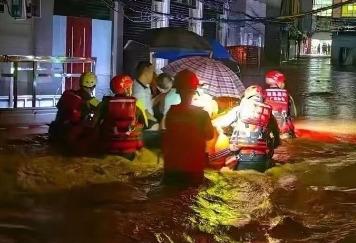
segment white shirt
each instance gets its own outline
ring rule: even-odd
[[[148,84],[144,84],[137,80],[135,80],[133,86],[133,95],[136,99],[141,101],[144,105],[146,110],[152,115],[154,114],[153,110],[152,95],[150,87]]]
[[[166,95],[164,99],[163,106],[163,115],[166,115],[168,111],[172,105],[176,105],[181,103],[181,99],[179,94],[176,93],[176,89],[174,88],[172,88]]]

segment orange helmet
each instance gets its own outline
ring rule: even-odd
[[[193,90],[193,91],[197,90],[197,89],[199,85],[199,80],[195,74],[195,73],[189,70],[185,69],[177,73],[174,79],[174,86],[172,86],[178,90]]]
[[[285,79],[286,79],[284,74],[276,70],[270,70],[265,74],[266,82],[267,84],[271,86],[272,85],[277,85],[280,89],[285,83]]]
[[[133,86],[133,81],[131,77],[129,75],[123,74],[124,75],[119,75],[112,78],[110,83],[110,87],[113,93],[116,94],[126,94],[126,95],[131,92],[132,84]]]
[[[264,97],[264,92],[262,87],[258,85],[253,85],[251,86],[250,86],[245,90],[244,97],[245,98],[247,99],[253,96]]]

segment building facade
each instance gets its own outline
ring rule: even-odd
[[[240,64],[255,65],[260,65],[263,56],[263,52],[265,44],[265,23],[259,19],[266,18],[266,9],[267,1],[263,0],[236,0],[229,3],[228,23],[227,34],[227,39],[226,46],[230,49],[233,56]]]
[[[356,65],[356,3],[348,4],[341,7],[333,10],[333,17],[335,20],[333,24],[332,33],[332,44],[331,57],[332,63],[340,65]],[[334,3],[339,3],[345,0],[334,0]]]
[[[307,39],[303,42],[302,54],[323,55],[331,56],[331,59],[334,64],[345,65],[352,65],[356,64],[356,3],[351,4],[346,4],[339,7],[316,13],[311,18],[305,17],[303,19],[302,29],[307,35]],[[345,2],[345,0],[313,0],[312,2],[308,0],[303,0],[302,3],[305,7],[304,11],[309,11],[313,9],[318,9],[340,3]]]

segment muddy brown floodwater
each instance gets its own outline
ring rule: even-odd
[[[161,184],[162,173],[160,160],[145,173],[138,173],[143,167],[130,167],[130,164],[118,169],[125,176],[122,180],[111,183],[92,184],[82,187],[65,188],[35,192],[19,188],[16,170],[24,160],[38,161],[46,158],[53,163],[64,161],[63,157],[51,153],[47,147],[45,137],[22,140],[2,148],[1,157],[0,242],[52,243],[77,242],[89,243],[94,242],[239,242],[356,242],[356,145],[340,139],[336,142],[320,141],[304,138],[299,138],[285,142],[275,153],[274,159],[278,165],[264,173],[248,171],[228,172],[205,171],[206,182],[201,187],[181,188],[167,187]],[[307,58],[281,65],[288,78],[288,87],[295,98],[302,120],[324,125],[324,130],[342,129],[346,121],[348,125],[343,133],[354,133],[356,113],[356,73],[349,70],[338,70],[330,65],[330,60],[326,58]],[[264,69],[253,75],[245,74],[246,83],[260,82]],[[100,158],[76,158],[95,163],[100,163]],[[94,172],[105,174],[105,167],[102,166]],[[35,185],[55,183],[50,181],[39,182],[34,180]]]

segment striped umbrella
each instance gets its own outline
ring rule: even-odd
[[[177,73],[182,70],[187,69],[195,73],[199,79],[202,85],[202,89],[208,94],[214,97],[226,97],[241,98],[244,92],[245,88],[238,76],[221,62],[207,57],[200,57],[196,56],[192,57],[183,58],[173,62],[162,68],[162,71],[173,76]]]

